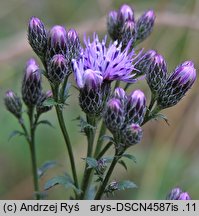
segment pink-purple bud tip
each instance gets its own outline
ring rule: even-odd
[[[121,6],[118,12],[118,18],[119,20],[124,22],[129,21],[135,22],[134,21],[134,13],[131,7],[125,4]]]
[[[35,59],[33,58],[29,59],[26,63],[25,72],[25,79],[27,80],[30,76],[32,74],[39,69],[39,67]]]

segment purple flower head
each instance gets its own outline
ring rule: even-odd
[[[176,187],[178,188],[174,188],[168,193],[170,194],[168,194],[166,199],[169,200],[191,200],[191,198],[187,192],[184,192],[180,189],[182,188]]]
[[[141,90],[134,90],[129,96],[126,105],[126,112],[125,123],[128,124],[135,123],[141,125],[141,124],[143,121],[146,110],[146,98],[144,94]]]
[[[106,46],[106,37],[100,42],[98,37],[95,33],[93,37],[93,42],[90,42],[90,39],[86,40],[85,38],[85,43],[86,47],[84,51],[82,59],[78,60],[73,60],[73,68],[78,86],[79,86],[78,80],[82,80],[82,77],[85,71],[88,69],[99,72],[102,77],[103,77],[103,81],[109,82],[115,80],[119,80],[132,83],[136,81],[134,78],[135,74],[132,74],[132,70],[134,69],[133,58],[135,55],[134,49],[129,53],[130,43],[122,52],[121,48],[121,44],[119,44],[115,41],[114,43],[110,44],[108,48]]]
[[[123,129],[122,134],[122,142],[125,146],[125,148],[129,147],[136,144],[140,142],[143,134],[142,128],[137,124],[131,123],[133,124],[129,125]]]
[[[178,199],[179,200],[191,200],[191,198],[187,192],[182,192],[184,193],[181,193]]]
[[[121,6],[118,11],[118,21],[122,23],[127,22],[125,21],[130,21],[134,22],[134,12],[133,10],[129,5],[125,4]]]
[[[104,118],[107,128],[113,133],[119,131],[123,127],[124,119],[124,108],[122,103],[119,99],[113,98],[107,102],[107,103],[104,114]]]
[[[47,57],[47,63],[54,55],[58,54],[61,54],[65,56],[66,55],[67,47],[67,34],[66,29],[62,26],[56,25],[51,28],[48,34],[47,49],[47,54],[46,59]]]
[[[107,29],[110,36],[113,40],[113,41],[118,40],[118,38],[120,34],[120,30],[121,26],[118,21],[118,15],[117,11],[110,11],[107,18]]]
[[[5,105],[8,111],[9,111],[19,119],[20,119],[22,112],[22,105],[21,100],[12,90],[8,90],[5,95],[4,101],[5,103]]]
[[[51,82],[55,84],[59,84],[60,83],[64,80],[65,76],[69,75],[68,64],[68,62],[64,56],[60,54],[56,54],[58,55],[54,55],[50,62],[48,66],[48,77]]]
[[[26,80],[30,78],[30,76],[34,76],[36,78],[34,79],[40,80],[40,74],[35,72],[39,69],[39,66],[34,58],[32,58],[30,59],[26,62],[25,70],[24,79]]]
[[[67,56],[71,62],[72,59],[78,59],[80,55],[81,51],[82,53],[82,48],[80,42],[77,32],[76,33],[75,29],[70,29],[67,34],[67,54],[68,52]]]
[[[148,63],[148,67],[147,64],[145,70],[146,75],[146,79],[149,86],[151,90],[155,95],[159,93],[162,89],[166,82],[167,78],[167,65],[165,60],[163,56],[157,53],[155,55],[151,55],[147,62]]]
[[[75,42],[78,38],[79,40],[78,35],[75,29],[70,29],[67,34],[68,38],[68,40],[74,43],[75,43]]]
[[[87,90],[95,89],[99,89],[101,86],[103,79],[99,72],[95,71],[90,70],[92,69],[87,69],[83,75],[83,79],[84,87],[88,89]]]
[[[158,104],[163,110],[163,108],[167,108],[173,106],[179,102],[180,100],[192,86],[196,79],[196,70],[192,61],[185,61],[185,62],[178,66],[168,77],[164,86],[158,97]]]
[[[174,85],[183,85],[188,88],[190,88],[192,86],[196,79],[196,70],[192,61],[185,61],[185,62],[178,66],[175,70],[171,75],[168,81],[172,81],[173,82],[175,81]]]
[[[43,59],[45,55],[47,43],[47,36],[46,31],[44,25],[40,19],[36,17],[31,17],[30,22],[29,20],[28,33],[28,39],[31,46],[35,52],[39,57]]]
[[[40,99],[42,87],[41,89],[41,73],[37,64],[35,60],[33,58],[29,60],[28,60],[26,64],[24,76],[22,84],[22,97],[25,104],[30,107],[36,105]]]
[[[122,88],[118,87],[114,90],[113,95],[113,96],[111,97],[116,98],[120,100],[125,102],[127,99],[126,93],[125,92]]]

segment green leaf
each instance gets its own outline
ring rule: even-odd
[[[59,105],[58,104],[53,98],[47,98],[43,103],[42,105],[45,106],[50,106],[50,107],[55,105]]]
[[[15,131],[12,131],[8,138],[8,141],[10,141],[10,139],[16,136],[26,136],[25,133],[17,130],[13,130]]]
[[[51,124],[51,122],[47,120],[42,120],[38,122],[37,125],[42,124],[43,124],[47,125],[53,128],[55,127]]]
[[[123,190],[128,189],[137,188],[137,185],[133,182],[128,180],[124,180],[119,182],[118,183],[118,190]]]
[[[97,160],[91,157],[86,157],[88,158],[82,158],[87,161],[85,162],[88,164],[88,168],[97,168],[98,165]]]
[[[118,163],[122,165],[125,169],[126,171],[127,169],[126,163],[122,160],[118,161]]]
[[[113,137],[106,135],[104,135],[100,137],[100,141],[105,141],[114,143],[114,141]]]
[[[46,182],[44,186],[44,190],[48,190],[53,187],[57,185],[61,185],[65,187],[66,188],[70,188],[74,189],[77,193],[80,193],[80,190],[75,187],[71,178],[67,173],[66,175],[62,176],[58,176],[54,177],[51,179],[50,179]]]
[[[135,163],[137,163],[135,156],[134,156],[130,154],[126,153],[121,156],[127,158],[131,160]]]
[[[106,156],[101,159],[104,159],[106,163],[111,163],[113,161],[114,157],[115,156]]]
[[[163,114],[162,113],[158,113],[156,114],[152,117],[156,120],[163,120],[168,124],[166,125],[170,125],[169,122],[168,118]]]
[[[41,178],[46,172],[47,171],[52,168],[53,168],[57,165],[59,164],[55,161],[49,161],[45,162],[39,169],[38,167],[37,174],[38,172],[38,177]]]

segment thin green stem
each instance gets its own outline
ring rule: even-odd
[[[103,195],[103,194],[108,183],[110,177],[113,171],[115,166],[120,158],[121,158],[121,154],[118,155],[116,151],[115,156],[111,164],[105,177],[95,197],[95,200],[100,200],[102,195]]]
[[[113,144],[114,143],[110,142],[106,144],[106,145],[98,155],[96,156],[96,160],[99,160],[107,151]]]
[[[102,136],[105,135],[106,131],[106,126],[103,120],[102,122],[98,138],[96,147],[94,155],[95,159],[96,158],[100,151],[102,147],[103,141]]]
[[[151,100],[146,112],[144,119],[144,121],[143,121],[141,126],[145,124],[147,122],[152,118],[152,112],[151,114],[154,105],[156,101],[156,98],[154,94],[151,95]]]
[[[64,120],[63,113],[62,109],[58,103],[57,105],[55,105],[56,112],[59,124],[60,127],[65,141],[68,152],[71,165],[72,172],[74,183],[74,185],[77,187],[75,188],[79,188],[78,180],[77,175],[75,163],[72,147],[68,133],[66,127]],[[58,87],[53,87],[52,85],[52,90],[54,98],[56,102],[59,102],[58,93]]]
[[[29,107],[28,113],[30,125],[30,146],[31,156],[32,164],[33,176],[34,186],[35,196],[37,200],[40,200],[39,185],[37,171],[36,153],[35,144],[35,129],[34,114],[34,107]]]
[[[93,148],[95,136],[96,128],[95,130],[96,125],[96,121],[95,116],[91,116],[87,115],[87,120],[88,124],[89,124],[94,128],[88,128],[86,129],[86,133],[88,144],[87,153],[87,157],[92,157]],[[86,197],[88,189],[89,181],[90,183],[90,178],[92,171],[92,169],[88,169],[87,163],[85,166],[84,174],[81,187],[82,192],[80,198],[80,199],[84,199]]]

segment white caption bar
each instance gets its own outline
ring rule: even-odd
[[[146,216],[167,215],[171,216],[174,215],[187,216],[188,214],[195,215],[199,216],[199,201],[162,201],[151,201],[147,200],[145,201],[137,200],[133,201],[129,200],[112,200],[90,201],[81,201],[77,200],[67,201],[63,200],[59,201],[55,200],[29,201],[22,200],[18,201],[0,201],[0,215],[2,216],[6,215],[11,216],[24,216],[22,215],[31,216],[52,216],[56,215],[63,216],[69,215],[74,216],[80,216],[84,215],[89,216],[97,215],[110,216],[112,215],[117,216],[131,215]]]

